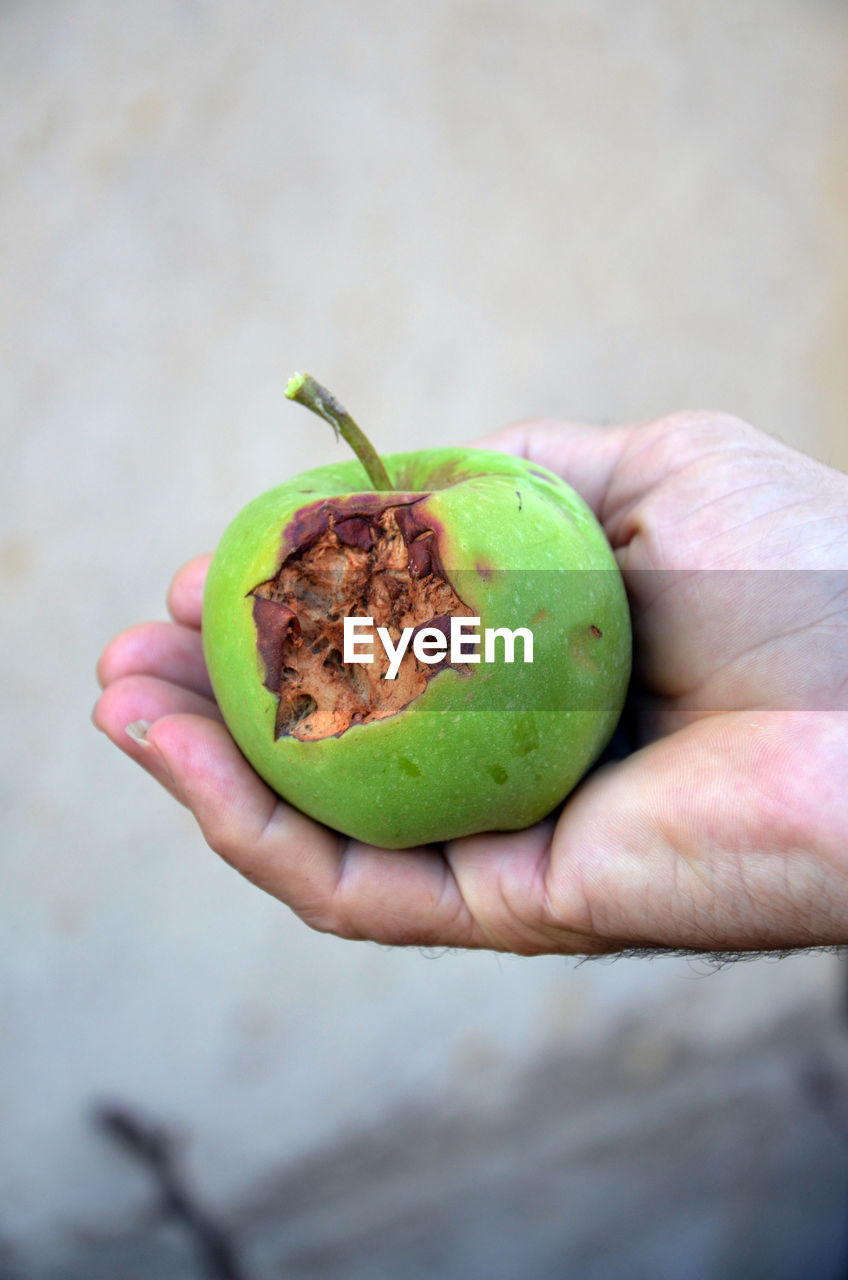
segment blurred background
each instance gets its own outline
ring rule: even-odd
[[[0,1275],[6,1280],[290,1279],[465,1280],[844,1276],[848,1257],[848,1070],[843,963],[823,954],[718,967],[682,958],[606,962],[393,950],[316,935],[214,858],[186,814],[88,726],[97,654],[119,628],[164,613],[164,592],[176,565],[215,542],[233,513],[269,484],[340,455],[328,429],[282,397],[287,375],[305,366],[333,388],[384,450],[463,441],[518,417],[548,414],[611,423],[693,406],[727,409],[838,467],[848,467],[846,352],[848,348],[848,6],[838,0],[638,0],[432,0],[426,5],[334,0],[151,0],[140,6],[97,0],[4,0],[0,7],[0,397],[5,460],[0,476],[4,833],[0,1005]]]

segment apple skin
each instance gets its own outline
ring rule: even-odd
[[[227,528],[214,555],[205,588],[202,629],[204,652],[215,695],[231,734],[250,764],[274,791],[308,815],[349,836],[380,847],[397,849],[486,831],[523,829],[544,817],[571,791],[611,738],[624,704],[631,669],[631,626],[624,584],[606,537],[587,504],[559,477],[520,458],[471,448],[441,448],[387,456],[383,460],[398,493],[377,495],[356,459],[305,472],[251,501]],[[339,735],[314,741],[274,735],[278,698],[264,686],[265,666],[258,652],[251,591],[270,578],[299,543],[298,518],[305,508],[354,496],[395,502],[419,498],[416,513],[435,532],[446,578],[485,627],[531,627],[534,639],[534,663],[500,661],[469,667],[470,675],[446,666],[428,681],[424,692],[391,717],[352,726]]]

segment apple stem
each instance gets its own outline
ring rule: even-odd
[[[309,374],[296,373],[289,381],[285,390],[286,397],[303,405],[332,425],[337,438],[341,436],[352,449],[364,468],[375,490],[391,492],[394,488],[379,454],[351,416],[329,391],[320,384]]]

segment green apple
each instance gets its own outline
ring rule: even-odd
[[[545,816],[568,794],[605,747],[620,716],[630,676],[631,632],[627,598],[615,558],[594,515],[577,493],[553,473],[520,458],[468,447],[427,449],[379,458],[344,408],[308,375],[295,375],[285,392],[325,418],[351,443],[358,458],[305,472],[258,497],[240,512],[221,538],[209,571],[203,606],[203,647],[213,687],[228,729],[253,768],[279,795],[312,817],[354,838],[387,848],[402,848],[485,831],[522,829]]]

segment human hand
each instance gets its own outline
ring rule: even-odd
[[[520,424],[478,444],[522,455],[564,476],[594,508],[617,555],[633,610],[635,671],[626,717],[635,749],[625,759],[606,762],[589,775],[555,816],[523,832],[474,836],[425,849],[387,852],[346,839],[308,819],[272,793],[242,757],[221,721],[206,674],[200,642],[201,601],[208,556],[190,562],[174,579],[168,597],[173,623],[145,623],[117,636],[101,656],[95,724],[192,810],[210,846],[249,879],[279,898],[316,929],[389,944],[489,948],[526,954],[613,952],[628,949],[760,950],[848,942],[848,479],[735,419],[700,412],[614,429],[546,421]],[[151,726],[140,740],[126,729],[141,720]]]

